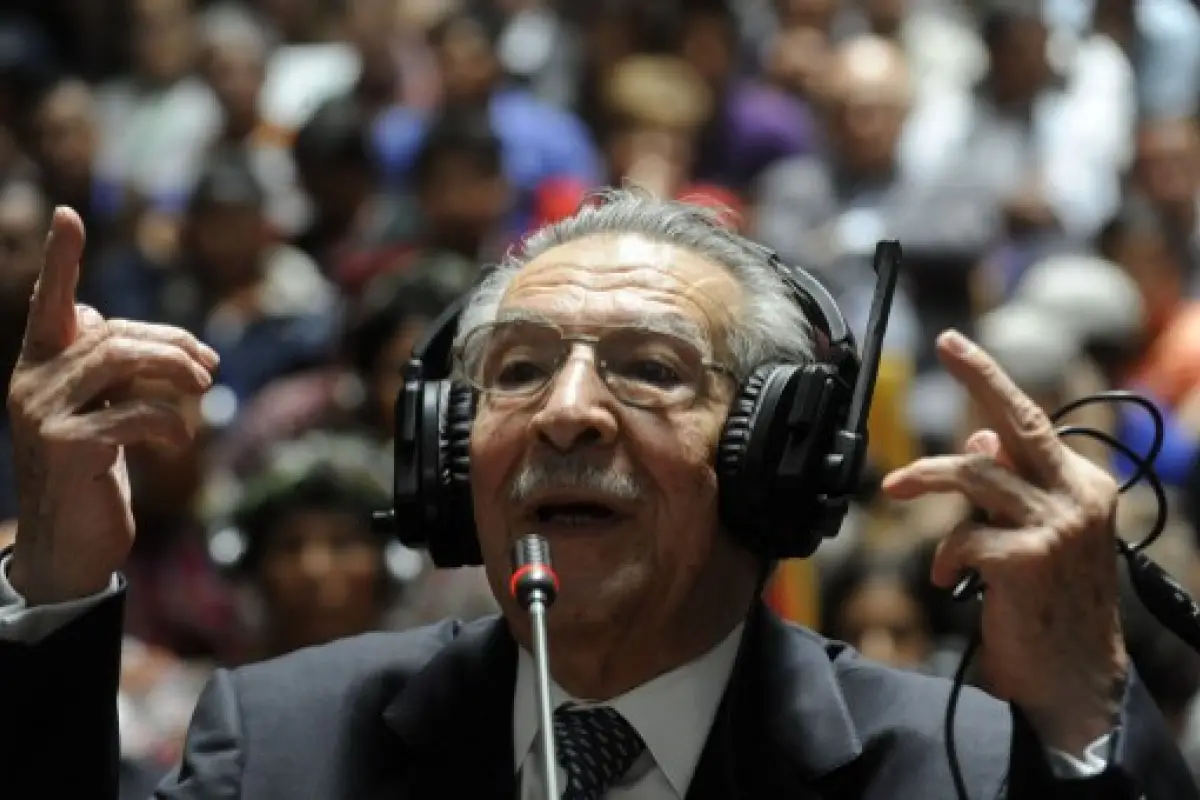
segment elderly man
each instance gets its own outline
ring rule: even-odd
[[[941,727],[949,684],[885,668],[768,614],[757,597],[770,564],[740,546],[720,521],[715,450],[741,377],[758,364],[804,360],[812,351],[805,318],[761,250],[730,232],[708,211],[633,194],[619,193],[538,235],[478,293],[463,317],[460,341],[475,340],[490,367],[465,374],[480,391],[470,444],[471,486],[481,551],[504,618],[352,639],[214,677],[198,704],[183,761],[158,798],[533,798],[541,795],[529,623],[507,591],[510,546],[535,523],[553,547],[563,591],[550,615],[550,656],[563,775],[571,775],[566,798],[953,798]],[[987,582],[981,665],[998,700],[970,689],[960,702],[956,741],[968,797],[1186,800],[1199,796],[1159,715],[1128,662],[1119,622],[1112,520],[1117,497],[1114,480],[1060,443],[1046,418],[976,345],[951,331],[939,340],[947,368],[983,406],[993,427],[972,437],[968,454],[921,460],[888,476],[884,489],[900,499],[957,491],[991,514],[990,525],[965,524],[945,539],[932,574],[944,586],[974,567]],[[17,544],[2,562],[7,605],[0,613],[0,780],[7,796],[112,796],[115,686],[123,584],[118,572],[133,540],[121,447],[139,441],[180,442],[187,434],[174,410],[113,391],[135,377],[157,376],[190,393],[204,390],[216,365],[213,354],[181,331],[99,316],[72,303],[82,231],[76,215],[62,209],[55,216],[12,396],[21,503]],[[561,356],[540,370],[529,349],[531,334]],[[605,357],[632,336],[643,346],[633,363]],[[561,506],[571,499],[605,507],[603,516]]]

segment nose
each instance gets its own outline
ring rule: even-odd
[[[592,359],[580,356],[577,351],[563,366],[547,388],[548,394],[542,407],[531,420],[531,426],[542,442],[564,453],[580,447],[611,445],[615,440],[619,426],[613,405],[616,401],[598,374]]]

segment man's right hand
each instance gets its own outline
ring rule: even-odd
[[[75,303],[84,239],[83,223],[75,212],[61,207],[54,215],[30,309],[22,351],[11,380],[9,396],[19,507],[17,535],[8,572],[9,583],[32,606],[64,602],[103,591],[126,560],[135,536],[128,475],[123,452],[126,446],[147,442],[176,447],[185,445],[192,434],[177,407],[138,396],[133,387],[139,381],[167,382],[182,394],[198,394],[210,388],[218,361],[217,354],[182,329],[139,322],[103,319],[95,310]]]

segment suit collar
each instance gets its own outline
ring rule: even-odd
[[[794,800],[809,800],[825,796],[856,796],[853,790],[842,782],[843,768],[856,760],[864,748],[851,718],[823,639],[801,628],[784,622],[760,603],[749,616],[741,652],[686,800],[715,800],[721,798],[788,797]]]
[[[779,796],[777,789],[796,792],[795,797],[815,796],[806,788],[854,761],[864,749],[845,700],[824,639],[784,621],[759,604],[748,618],[737,661],[688,795],[689,800],[727,795],[730,780],[738,784],[737,797]],[[461,796],[511,796],[516,787],[513,763],[513,704],[518,648],[502,618],[493,617],[454,628],[452,637],[385,707],[384,722],[412,749],[414,773],[436,775],[437,782],[428,784],[438,794],[454,789]],[[471,759],[472,769],[461,769],[463,757]],[[723,788],[716,796],[708,793],[718,786]]]
[[[516,645],[501,617],[491,617],[452,628],[450,640],[422,668],[411,677],[383,710],[384,723],[406,743],[410,759],[406,771],[406,792],[395,796],[514,797],[516,784],[512,761],[512,700],[516,669]]]

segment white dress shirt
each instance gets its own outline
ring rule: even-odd
[[[701,657],[603,704],[616,709],[641,736],[647,748],[620,781],[604,796],[610,800],[684,800],[712,726],[734,664],[744,628],[740,624],[722,642]],[[540,800],[544,797],[543,768],[540,748],[536,746],[539,734],[533,657],[520,648],[513,708],[515,769],[521,773],[521,800]],[[552,707],[556,708],[565,702],[588,703],[569,695],[553,681],[550,690]],[[560,787],[567,785],[565,771],[558,767]]]
[[[732,670],[743,631],[740,625],[726,639],[702,657],[657,678],[606,704],[618,710],[643,738],[648,748],[620,782],[605,795],[606,800],[684,800]],[[29,608],[7,580],[8,556],[0,560],[0,640],[35,643],[122,589],[122,579],[116,574],[106,591],[65,603]],[[533,800],[543,795],[540,767],[540,751],[535,747],[538,725],[532,656],[520,650],[513,709],[514,773],[521,773],[521,800]],[[1089,745],[1083,760],[1049,749],[1047,754],[1051,768],[1060,778],[1082,778],[1101,773],[1106,766],[1108,734]],[[556,685],[550,687],[553,706],[573,699]],[[565,775],[559,770],[560,785],[565,785]]]

